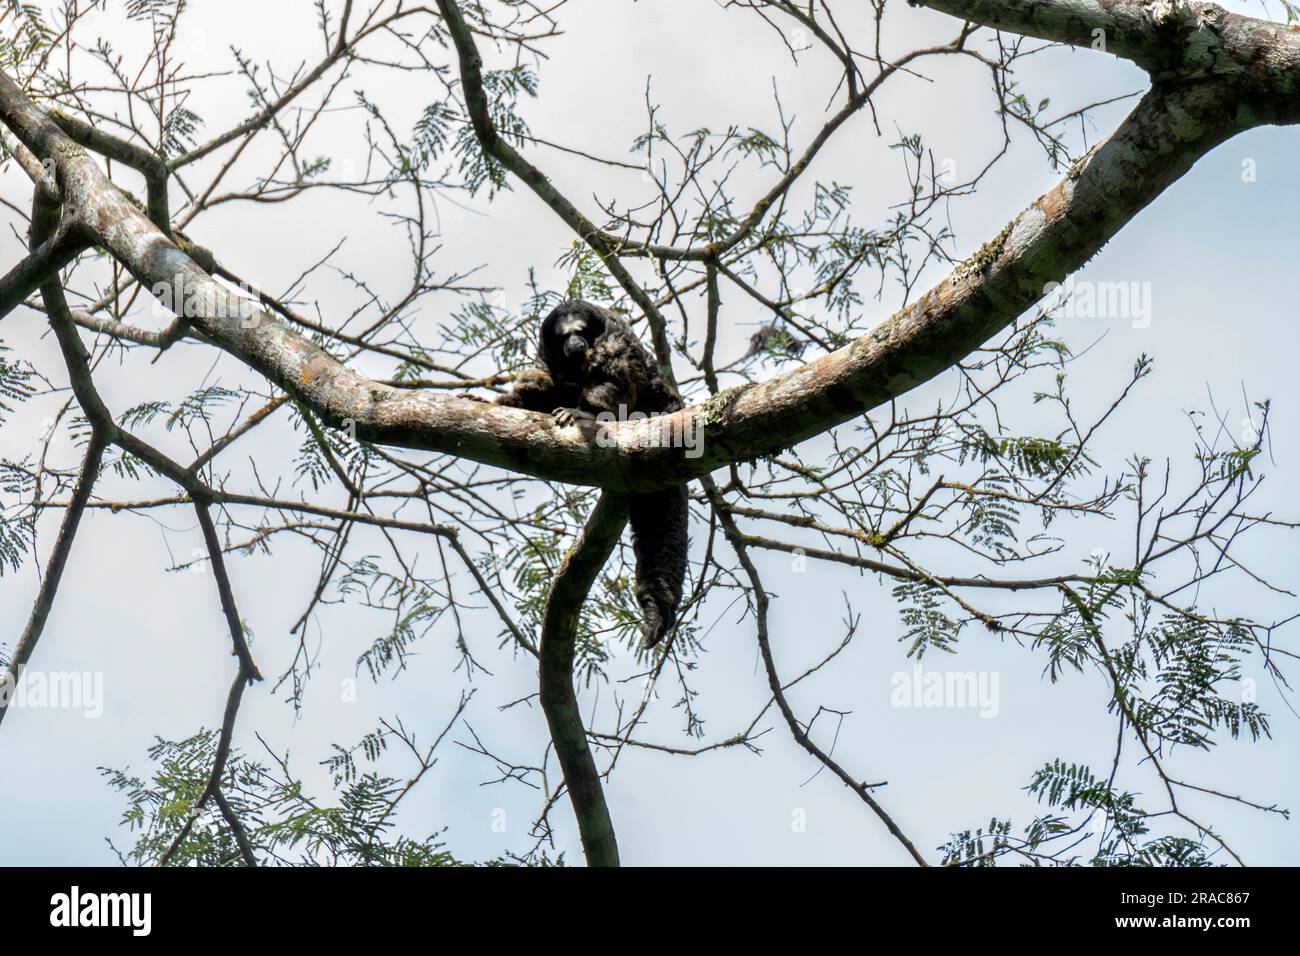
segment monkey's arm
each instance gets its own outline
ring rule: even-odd
[[[582,396],[577,388],[558,385],[546,370],[534,369],[520,374],[514,381],[511,392],[496,399],[495,404],[551,414],[559,426],[569,426],[582,417],[589,419],[594,417],[589,411],[579,405]]]
[[[542,369],[531,369],[520,374],[514,381],[510,392],[497,398],[494,403],[498,405],[548,413],[552,412],[558,405],[564,404],[562,390],[557,387],[549,373]]]

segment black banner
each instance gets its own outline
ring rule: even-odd
[[[627,930],[648,919],[689,919],[690,934],[716,926],[734,939],[772,930],[827,927],[837,933],[908,933],[922,942],[970,939],[993,930],[1006,942],[1037,932],[1203,935],[1228,944],[1253,930],[1287,931],[1294,923],[1293,870],[1157,870],[986,869],[978,871],[847,869],[805,870],[625,870],[619,873],[571,869],[340,870],[336,869],[168,870],[50,868],[0,870],[7,943],[34,935],[112,938],[116,942],[193,940],[196,934],[238,934],[248,941],[374,939],[389,932],[397,939],[430,931],[486,929],[500,946],[514,929],[530,935],[546,932],[548,912],[595,932]]]

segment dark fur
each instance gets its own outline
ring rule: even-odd
[[[497,404],[550,413],[584,415],[670,412],[682,408],[680,401],[664,382],[656,364],[624,321],[600,306],[577,300],[563,302],[544,319],[539,334],[537,367],[517,378],[511,392],[497,400]],[[629,496],[629,512],[636,563],[636,594],[643,613],[642,631],[648,646],[655,646],[674,625],[681,600],[687,560],[689,511],[685,484],[661,491]],[[576,335],[583,339],[584,348],[580,353],[576,341],[568,354],[564,347],[567,338]]]

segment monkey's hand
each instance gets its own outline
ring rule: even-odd
[[[552,417],[556,424],[561,427],[568,427],[576,424],[580,421],[595,421],[595,415],[578,408],[560,407],[553,410]]]

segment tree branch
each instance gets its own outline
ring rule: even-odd
[[[772,655],[768,629],[768,608],[770,603],[757,569],[748,553],[746,542],[740,533],[725,501],[711,480],[706,478],[701,482],[726,535],[749,580],[754,598],[758,643],[773,698],[796,742],[806,751],[831,771],[865,803],[920,867],[927,867],[928,863],[882,805],[872,795],[870,785],[853,777],[828,754],[814,743],[787,701]]]
[[[616,837],[595,764],[588,743],[573,683],[574,647],[580,611],[599,572],[616,546],[627,520],[627,503],[620,494],[602,493],[590,515],[585,528],[556,573],[548,596],[540,645],[540,700],[577,820],[587,862],[591,866],[618,866],[619,860]]]
[[[140,172],[146,181],[148,215],[157,227],[167,233],[171,231],[168,191],[170,169],[164,159],[149,149],[104,132],[83,121],[57,110],[50,110],[50,116],[61,129],[77,143]]]
[[[302,401],[331,426],[352,425],[363,440],[451,454],[538,477],[623,491],[645,491],[680,483],[730,463],[774,453],[852,419],[927,381],[974,350],[1043,297],[1046,287],[1067,277],[1214,146],[1245,129],[1268,122],[1294,122],[1300,98],[1289,95],[1300,56],[1300,40],[1266,24],[1251,28],[1276,40],[1267,73],[1254,74],[1255,85],[1224,81],[1156,85],[1115,132],[1075,165],[1060,182],[927,294],[859,340],[768,382],[722,393],[705,403],[659,419],[608,425],[607,441],[597,442],[598,428],[561,428],[533,413],[490,406],[424,390],[397,390],[363,377],[261,310],[249,314],[106,180],[92,161],[66,149],[80,150],[6,77],[0,74],[0,116],[36,155],[56,157],[70,202],[99,241],[149,289],[182,287],[198,306],[188,319],[200,333]],[[702,455],[688,458],[682,442],[664,441],[664,428],[674,435],[702,435]]]
[[[22,303],[48,279],[73,260],[84,249],[83,245],[57,232],[32,251],[0,279],[0,320]]]
[[[1016,0],[910,0],[914,5],[923,6],[992,28],[1074,46],[1091,47],[1133,61],[1158,79],[1178,76],[1184,79],[1212,76],[1242,80],[1278,101],[1277,107],[1294,117],[1298,104],[1281,102],[1293,95],[1300,78],[1300,64],[1294,34],[1287,26],[1228,12],[1216,4],[1178,0],[1044,0],[1030,4]]]
[[[30,659],[41,636],[56,595],[80,522],[93,488],[107,443],[99,429],[94,429],[91,435],[77,483],[69,502],[45,571],[45,575],[26,625],[0,684],[0,724],[8,711],[10,693]]]

